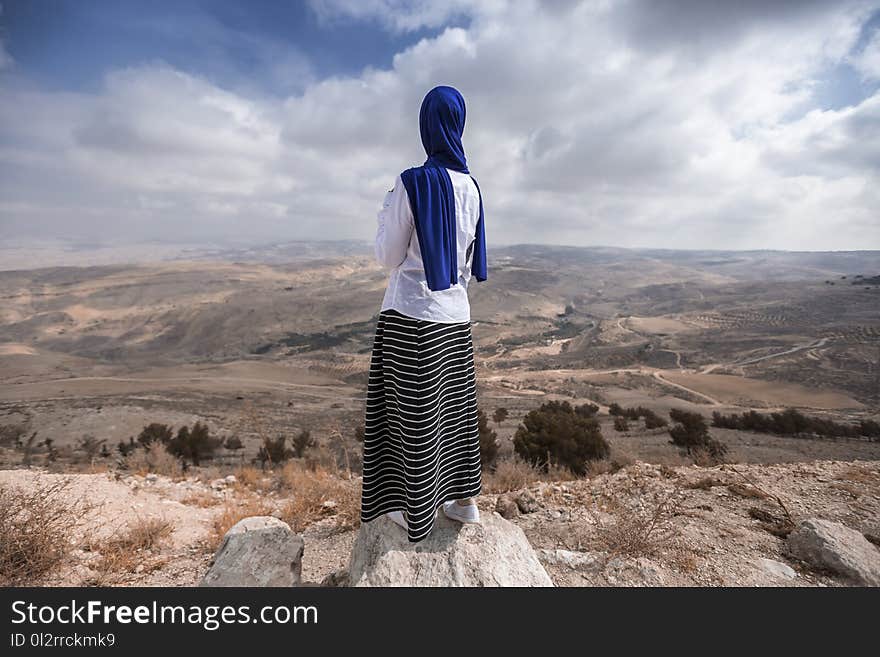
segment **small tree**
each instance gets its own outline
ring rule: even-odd
[[[168,451],[185,462],[190,461],[194,466],[199,466],[201,461],[212,458],[216,449],[221,443],[221,439],[211,436],[208,426],[196,421],[191,430],[186,426],[181,427],[176,435],[168,444]]]
[[[644,414],[645,426],[648,429],[655,429],[668,426],[666,419],[651,411]]]
[[[47,461],[53,463],[57,460],[58,456],[58,452],[54,445],[54,440],[48,436],[42,443],[47,451]]]
[[[33,432],[26,440],[21,442],[22,446],[21,448],[23,452],[22,464],[26,466],[30,465],[37,435],[37,432]]]
[[[587,417],[575,411],[567,401],[551,401],[543,404],[539,409],[531,411],[524,418],[514,437],[514,447],[518,455],[529,463],[546,471],[551,463],[562,465],[578,475],[586,474],[588,461],[601,459],[607,457],[610,451],[595,417]]]
[[[293,456],[293,450],[287,447],[287,437],[283,434],[274,439],[267,436],[263,438],[263,443],[259,449],[256,459],[260,464],[264,470],[267,464],[279,464],[284,462]]]
[[[478,409],[478,422],[480,446],[481,462],[483,466],[490,469],[494,469],[497,459],[499,447],[497,441],[497,434],[489,425],[488,417],[482,409]],[[495,415],[497,415],[499,409],[496,409]]]
[[[613,425],[615,430],[620,432],[629,431],[629,425],[628,421],[625,417],[621,416],[615,416]]]
[[[301,430],[292,440],[292,447],[293,455],[298,458],[302,458],[305,454],[307,450],[315,446],[316,442],[308,430]]]
[[[137,445],[135,442],[133,437],[130,437],[128,441],[129,442],[121,441],[117,444],[117,449],[122,457],[126,457],[137,449]]]
[[[76,449],[84,453],[87,459],[91,464],[94,460],[102,450],[105,440],[97,440],[94,436],[87,434],[81,437],[77,443]]]
[[[576,413],[584,417],[592,417],[597,414],[599,410],[599,406],[595,404],[589,402],[574,407]]]
[[[504,407],[497,407],[493,414],[493,421],[498,424],[504,421],[509,415],[508,409]]]
[[[166,446],[171,441],[174,435],[172,426],[159,423],[150,423],[144,427],[138,436],[137,441],[141,446],[145,447],[154,442],[158,442]]]
[[[705,420],[701,414],[684,411],[673,408],[670,412],[670,417],[676,424],[668,429],[672,444],[685,448],[689,456],[696,450],[705,451],[711,459],[719,462],[724,459],[727,449],[724,444],[710,436]]]

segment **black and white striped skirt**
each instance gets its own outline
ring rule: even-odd
[[[400,510],[407,514],[409,541],[416,542],[426,537],[433,527],[436,511],[443,502],[478,495],[481,488],[481,472],[474,360],[470,323],[440,323],[411,318],[392,309],[380,312],[373,346],[366,402],[361,520],[367,522],[391,511]]]

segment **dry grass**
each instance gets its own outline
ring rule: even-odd
[[[181,500],[181,504],[203,508],[209,508],[220,504],[221,500],[211,492],[205,491],[196,491],[191,493]]]
[[[57,479],[42,481],[38,479],[28,490],[14,486],[0,485],[0,578],[4,585],[20,585],[30,583],[50,571],[68,556],[71,545],[71,538],[75,531],[80,528],[93,505],[82,499],[69,499],[69,479]]]
[[[565,468],[551,466],[546,474],[517,457],[498,460],[494,471],[484,471],[483,478],[483,490],[487,493],[503,493],[521,489],[538,482],[557,481],[569,481],[578,478]]]
[[[332,515],[336,516],[337,528],[341,530],[355,527],[359,524],[360,498],[360,487],[355,480],[320,466],[310,468],[294,462],[290,462],[285,465],[280,474],[281,484],[293,492],[292,499],[282,510],[282,519],[289,524],[294,531],[301,531],[318,520]]]
[[[87,545],[88,549],[99,554],[99,558],[89,566],[96,573],[88,583],[94,585],[104,586],[117,583],[126,575],[134,574],[139,565],[143,568],[142,572],[149,572],[163,566],[165,562],[147,559],[173,531],[173,525],[162,517],[139,518],[101,543]]]
[[[266,489],[267,485],[267,474],[258,468],[251,466],[244,466],[233,472],[236,477],[237,486],[243,488],[255,491],[262,491]]]
[[[150,473],[168,476],[173,479],[180,479],[184,475],[180,461],[165,448],[161,443],[154,442],[143,449],[137,449],[124,458],[125,467],[133,473],[143,475]]]

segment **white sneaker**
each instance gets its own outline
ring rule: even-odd
[[[478,507],[474,504],[464,506],[459,504],[455,501],[444,502],[442,507],[445,515],[449,518],[464,523],[479,523],[480,519]]]
[[[388,512],[386,515],[391,521],[400,526],[405,530],[408,530],[407,522],[403,512],[398,510],[396,511]]]

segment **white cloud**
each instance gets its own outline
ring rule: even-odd
[[[880,81],[880,29],[875,29],[871,38],[860,53],[851,59],[851,63],[860,73],[863,79],[867,81]]]
[[[413,4],[395,16],[397,2],[322,4],[328,17],[378,18],[395,30],[443,23],[453,10],[471,13],[469,27],[449,29],[396,55],[391,69],[314,81],[286,100],[224,90],[204,79],[159,65],[112,71],[99,94],[64,94],[0,87],[0,232],[181,237],[203,239],[371,238],[376,208],[396,173],[423,160],[416,119],[422,94],[435,84],[454,84],[469,102],[465,143],[472,168],[486,197],[489,241],[677,247],[829,249],[880,248],[880,191],[880,94],[835,112],[810,108],[817,75],[847,58],[870,9],[860,5],[794,3],[763,15],[755,6],[724,7],[718,15],[702,7],[682,15],[683,3],[560,3],[512,2],[501,12],[498,3]]]

